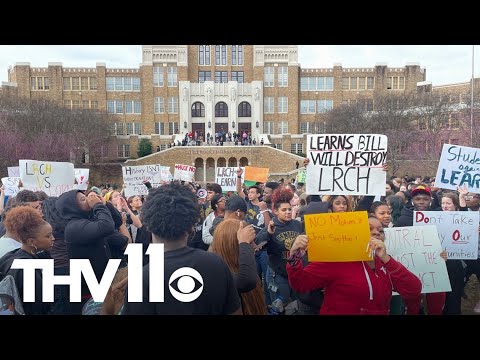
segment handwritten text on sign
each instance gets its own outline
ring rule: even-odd
[[[196,167],[192,166],[179,164],[175,164],[175,169],[173,179],[176,180],[180,180],[190,182],[194,181],[194,177],[196,169]]]
[[[439,237],[435,226],[430,225],[419,227],[416,226],[412,227],[385,228],[385,242],[387,253],[397,261],[402,263],[407,269],[418,277],[422,283],[422,293],[427,293],[446,292],[451,291],[450,283],[446,267],[446,262],[439,256],[442,250]]]
[[[5,177],[1,179],[1,181],[5,188],[5,196],[9,196],[12,197],[16,196],[19,191],[18,184],[19,186],[20,181],[20,177]]]
[[[89,169],[85,168],[76,168],[74,169],[75,173],[75,178],[77,182],[76,187],[79,190],[87,190],[89,182]]]
[[[436,186],[445,189],[457,190],[457,186],[467,185],[469,191],[475,193],[480,193],[480,149],[456,145],[444,144],[443,147],[436,176]]]
[[[368,257],[366,249],[370,238],[370,233],[367,212],[345,212],[343,213],[330,213],[306,215],[304,217],[306,233],[309,239],[308,250],[308,261],[335,262],[367,261],[372,259]]]
[[[161,176],[161,169],[162,167],[158,164],[154,165],[132,166],[126,166],[122,167],[123,180],[125,185],[125,196],[128,197],[136,195],[148,195],[148,188],[144,184],[145,179],[151,183],[152,187],[156,187],[160,186]]]
[[[16,167],[8,167],[8,177],[20,177],[19,167],[18,166]]]
[[[75,176],[74,175],[74,166],[72,163],[62,162],[54,162],[30,160],[19,160],[20,176],[22,182],[25,189],[35,191],[44,191],[49,196],[59,196],[65,192],[74,189]]]
[[[238,167],[216,167],[216,183],[222,187],[222,191],[236,191],[237,171]],[[242,172],[242,178],[244,178],[244,172]],[[241,168],[244,170],[244,167]]]
[[[383,135],[367,135],[352,134],[348,135],[308,135],[307,140],[308,157],[310,161],[307,167],[307,194],[356,195],[385,195],[386,172],[382,168],[387,156],[387,137]]]
[[[478,240],[479,212],[455,211],[414,211],[414,226],[435,225],[441,242],[442,249],[446,249],[449,259],[459,259],[476,260],[478,253]]]

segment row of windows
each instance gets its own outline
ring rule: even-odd
[[[374,103],[373,99],[366,99],[358,100],[354,99],[352,100],[344,100],[342,101],[342,105],[351,106],[358,104],[360,104],[362,108],[367,111],[373,111],[374,109]]]
[[[227,45],[214,45],[215,57],[215,65],[227,65]],[[231,45],[231,65],[243,65],[243,45]],[[211,51],[211,45],[199,45],[199,58],[198,65],[210,65]]]
[[[64,100],[64,107],[71,110],[88,109],[98,111],[98,101],[86,100],[81,100],[83,101],[77,100]]]
[[[126,144],[119,144],[118,147],[118,157],[121,158],[129,158],[130,156],[130,145]]]
[[[199,102],[195,102],[191,108],[191,117],[205,117],[205,107],[203,103]],[[224,102],[220,102],[215,105],[215,117],[228,117],[228,105]],[[238,117],[251,117],[251,105],[247,102],[243,102],[238,105]]]
[[[226,71],[215,71],[215,82],[218,83],[227,83],[228,81],[228,72]],[[240,83],[244,83],[244,72],[242,71],[232,71],[230,80],[232,81],[236,81]],[[198,81],[199,83],[203,83],[206,81],[211,81],[211,71],[199,71],[198,74]]]
[[[164,83],[164,67],[162,66],[154,66],[153,69],[154,86],[158,87],[162,87],[165,86]],[[176,87],[178,83],[177,74],[177,67],[173,66],[166,67],[167,69],[167,86],[170,87]]]
[[[301,77],[300,81],[301,85],[301,91],[334,91],[334,77]]]
[[[325,133],[326,127],[326,123],[316,122],[301,122],[300,125],[300,133],[303,134],[309,134],[307,133],[314,134],[318,134]]]
[[[445,129],[459,129],[460,127],[460,120],[456,114],[452,114],[449,119],[443,119],[441,124],[440,122],[439,126],[440,128]],[[426,130],[428,127],[428,125],[424,119],[419,119],[418,122],[418,128],[421,130]]]
[[[279,97],[278,99],[278,103],[277,112],[280,113],[288,113],[288,97]],[[265,97],[264,100],[264,113],[269,113],[273,114],[274,112],[274,97]]]
[[[48,91],[49,89],[49,78],[47,77],[31,77],[30,80],[31,86],[31,90],[34,91]]]
[[[373,77],[343,77],[342,80],[342,90],[373,90],[375,85],[375,78]]]
[[[155,125],[155,134],[164,135],[173,135],[178,133],[179,131],[179,123],[175,122],[170,122],[166,123],[162,122],[156,122]],[[168,133],[166,133],[166,130],[168,130]]]
[[[405,77],[399,76],[395,77],[388,77],[387,89],[396,90],[404,90],[405,88]]]
[[[106,91],[140,91],[140,77],[106,77]]]
[[[333,100],[301,100],[300,105],[300,112],[301,114],[305,114],[324,113],[333,109]]]
[[[157,114],[163,114],[165,113],[165,109],[164,98],[162,97],[154,97],[154,113]],[[178,112],[178,98],[176,97],[168,97],[168,113],[173,114],[177,114]]]
[[[303,144],[301,143],[292,143],[290,152],[296,154],[304,153],[303,152]]]
[[[274,87],[275,83],[275,75],[274,71],[275,67],[271,66],[268,66],[264,68],[264,87]],[[277,69],[278,69],[277,73],[278,77],[277,76],[278,86],[281,87],[287,87],[288,85],[288,66],[278,66]]]
[[[131,122],[133,123],[117,123],[111,124],[112,126],[112,133],[116,135],[141,135],[142,133],[142,124],[140,123],[135,123]]]
[[[275,121],[277,122],[271,121],[264,121],[263,126],[264,124],[264,133],[267,134],[287,134],[288,132],[288,121]]]
[[[112,114],[141,114],[141,101],[125,100],[127,101],[115,100],[107,100],[107,113]]]
[[[82,91],[97,90],[97,77],[63,77],[63,91]]]

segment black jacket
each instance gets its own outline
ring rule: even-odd
[[[80,209],[76,199],[77,190],[72,190],[61,195],[57,201],[56,206],[61,215],[69,221],[65,229],[65,240],[70,259],[89,259],[98,281],[100,281],[102,277],[110,257],[110,251],[107,240],[107,238],[115,233],[115,225],[110,211],[106,206],[101,203],[97,203],[91,212],[85,212]],[[82,295],[89,295],[90,293],[82,275]]]
[[[45,303],[42,301],[43,297],[42,286],[42,270],[38,269],[35,270],[35,302],[27,302],[23,301],[24,297],[23,286],[24,288],[23,269],[11,269],[11,265],[15,259],[36,259],[39,257],[28,253],[20,248],[6,253],[0,260],[0,273],[7,275],[11,275],[14,279],[19,295],[22,300],[23,309],[26,315],[47,315],[51,307],[52,303]]]
[[[413,226],[413,218],[414,210],[415,209],[411,208],[404,207],[401,212],[400,216],[397,220],[395,224],[395,227],[400,227]],[[425,211],[441,211],[441,207],[440,209],[436,208],[431,208]]]

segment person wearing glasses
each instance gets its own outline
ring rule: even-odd
[[[219,217],[223,218],[225,214],[225,207],[227,198],[224,196],[219,194],[215,194],[211,199],[211,207],[213,211],[206,217],[203,224],[202,233],[202,239],[205,244],[210,245],[213,240],[213,236],[210,232],[210,228],[212,227],[214,219],[219,218]]]

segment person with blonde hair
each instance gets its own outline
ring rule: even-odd
[[[242,311],[244,315],[266,315],[266,305],[263,292],[262,284],[257,273],[256,262],[254,253],[254,249],[251,244],[255,239],[255,231],[252,225],[245,226],[243,221],[232,219],[227,219],[220,223],[217,227],[214,234],[212,243],[210,246],[209,251],[221,256],[229,268],[232,274],[236,287],[241,299]]]

